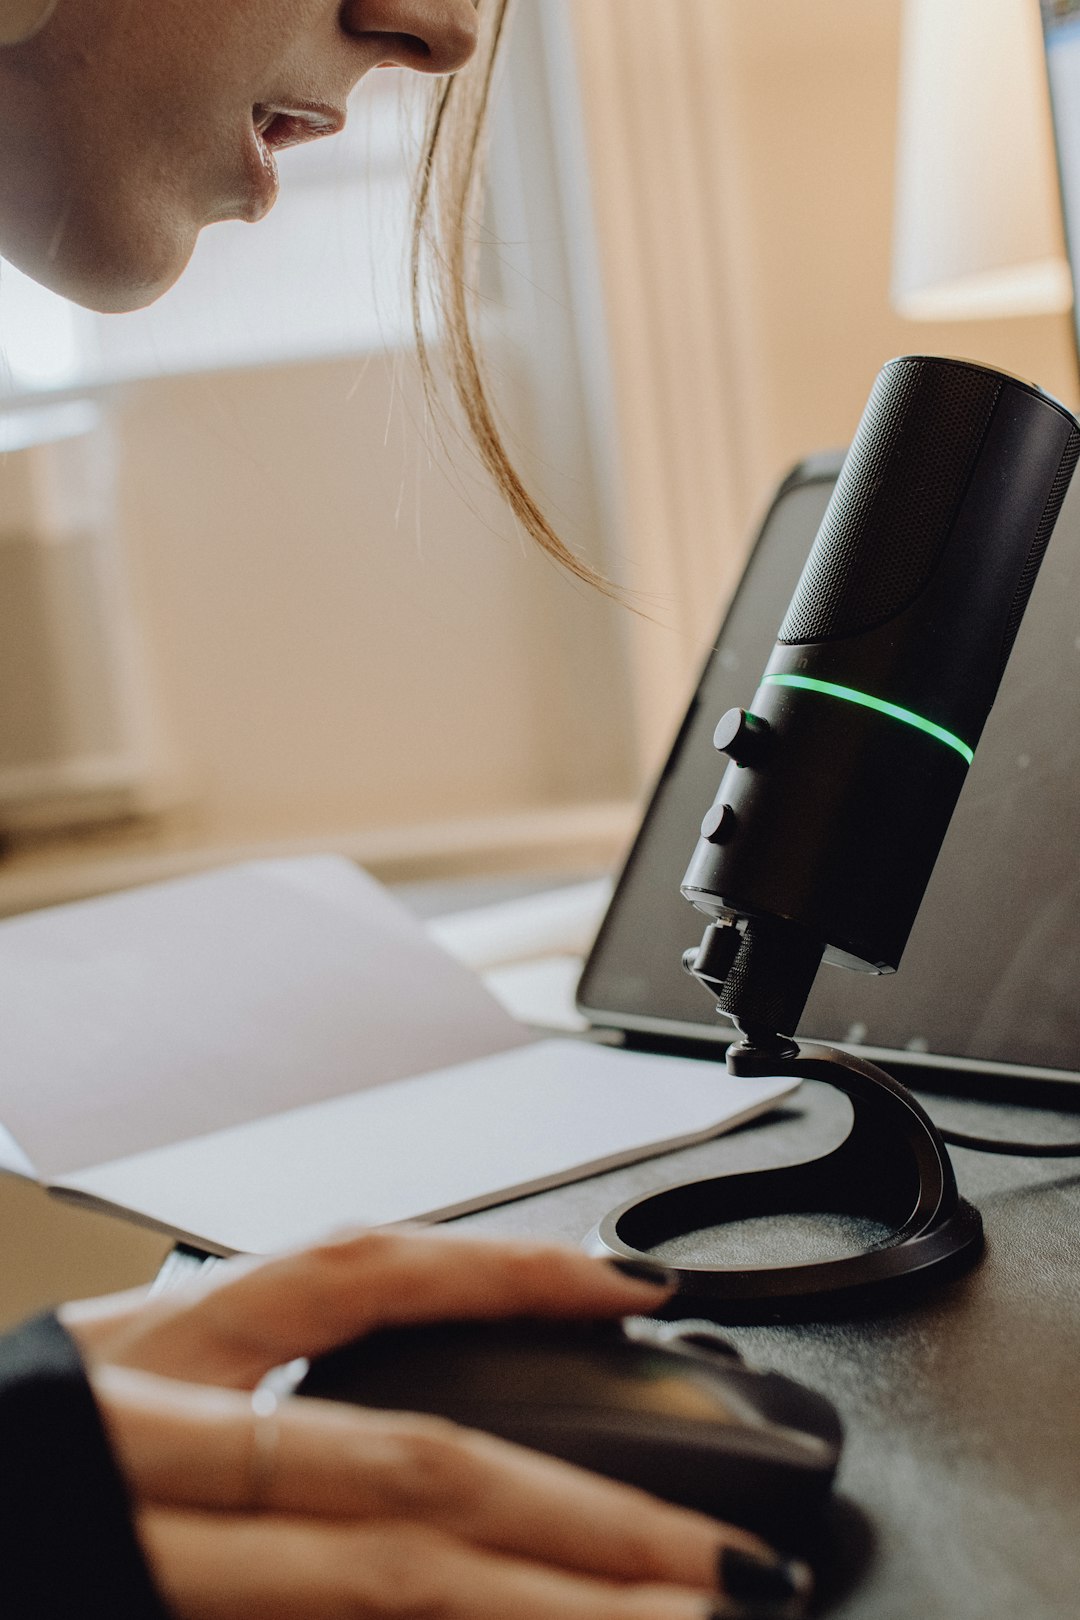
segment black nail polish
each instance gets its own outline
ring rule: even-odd
[[[632,1279],[650,1284],[658,1288],[673,1288],[678,1281],[676,1273],[663,1265],[645,1258],[629,1258],[617,1257],[609,1259],[608,1264],[622,1274]]]
[[[719,1585],[724,1593],[754,1615],[800,1615],[804,1612],[812,1589],[812,1576],[808,1566],[796,1560],[765,1556],[728,1546],[720,1555],[718,1567]]]

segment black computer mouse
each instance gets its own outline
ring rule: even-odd
[[[843,1433],[837,1413],[824,1397],[788,1378],[749,1366],[711,1323],[634,1317],[618,1323],[464,1322],[383,1330],[313,1361],[297,1393],[381,1408],[436,1414],[547,1453],[757,1532],[784,1549],[803,1552],[817,1540],[841,1451]]]

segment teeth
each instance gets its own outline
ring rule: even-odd
[[[261,136],[265,134],[278,115],[275,111],[262,107],[257,106],[254,110],[253,122],[257,133]]]
[[[274,150],[295,145],[333,133],[340,128],[344,120],[321,115],[312,109],[293,109],[256,103],[252,110],[253,127],[259,139]]]

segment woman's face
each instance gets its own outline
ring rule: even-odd
[[[477,38],[474,0],[63,0],[43,31],[22,45],[0,50],[0,251],[36,279],[95,309],[140,308],[169,287],[185,266],[203,225],[230,217],[256,221],[271,207],[276,191],[273,151],[341,128],[348,92],[369,69],[390,63],[430,73],[454,72],[471,56]]]

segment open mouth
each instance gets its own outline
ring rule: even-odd
[[[257,103],[253,108],[252,119],[255,132],[261,144],[271,153],[339,132],[344,127],[344,114],[329,106],[282,106]]]

